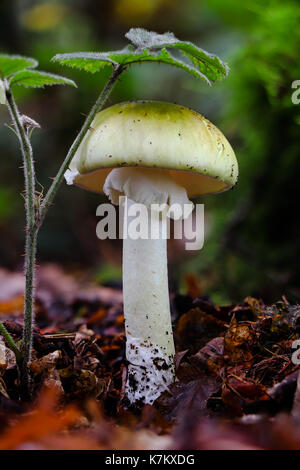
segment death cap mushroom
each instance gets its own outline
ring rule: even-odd
[[[221,131],[209,121],[197,112],[179,105],[156,101],[152,102],[139,101],[117,104],[98,113],[95,118],[88,133],[76,153],[65,176],[68,184],[75,184],[89,190],[101,193],[107,176],[112,168],[123,167],[137,167],[166,170],[175,182],[186,189],[189,199],[201,195],[218,193],[229,189],[236,184],[238,177],[238,165],[233,149]]]
[[[119,196],[125,196],[129,207],[136,203],[142,203],[146,208],[140,218],[147,227],[154,222],[158,234],[166,220],[166,214],[152,216],[153,204],[183,205],[192,203],[188,199],[198,195],[221,192],[233,186],[237,179],[238,170],[236,158],[230,144],[219,130],[199,114],[182,106],[159,102],[137,102],[115,105],[97,114],[87,136],[79,148],[66,175],[67,182],[76,184],[86,189],[107,194],[114,204],[119,204]],[[151,404],[175,380],[174,358],[175,351],[172,330],[168,287],[167,250],[166,238],[162,237],[157,238],[127,237],[123,238],[123,284],[127,369],[126,396],[131,403],[138,401]],[[124,210],[124,226],[128,221],[129,215]]]

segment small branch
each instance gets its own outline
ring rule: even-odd
[[[126,69],[122,66],[116,66],[109,80],[99,96],[87,117],[80,131],[70,149],[65,159],[51,185],[40,207],[39,215],[37,223],[39,228],[42,223],[59,187],[63,180],[66,171],[78,148],[88,131],[95,116],[103,107],[109,96],[110,95],[115,84],[121,74]]]
[[[17,362],[20,362],[22,358],[21,353],[14,341],[7,330],[4,325],[0,322],[0,332],[5,340],[9,349],[11,349],[14,353],[16,357]]]

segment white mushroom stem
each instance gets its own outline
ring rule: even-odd
[[[161,237],[156,240],[149,239],[145,240],[141,239],[133,240],[129,238],[123,240],[123,288],[125,323],[127,341],[126,346],[126,354],[128,366],[127,396],[131,403],[140,400],[146,403],[151,403],[174,381],[174,345],[171,322],[168,283],[167,256],[167,241]],[[155,221],[156,227],[160,231],[162,227],[162,222],[157,216]],[[150,212],[147,208],[147,222],[151,222]],[[129,207],[134,201],[128,200]]]
[[[151,404],[174,381],[175,374],[174,363],[174,345],[171,321],[168,282],[167,255],[167,240],[163,234],[166,216],[166,212],[159,213],[150,210],[150,206],[155,203],[166,204],[176,203],[180,205],[190,203],[184,189],[180,187],[169,177],[167,172],[155,170],[123,168],[113,170],[107,177],[104,187],[104,192],[109,196],[113,203],[117,203],[117,199],[119,195],[127,196],[127,209],[124,213],[124,227],[129,225],[128,211],[135,202],[143,203],[147,206],[139,215],[139,223],[151,225],[152,233],[160,234],[158,239],[133,239],[129,236],[123,240],[123,287],[125,324],[127,341],[126,346],[126,356],[128,363],[128,376],[126,386],[126,395],[131,404],[138,401]]]

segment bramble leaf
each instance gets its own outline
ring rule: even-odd
[[[0,78],[7,78],[17,72],[30,68],[34,68],[39,64],[35,59],[22,56],[4,54],[0,54]]]
[[[176,66],[191,74],[197,78],[201,78],[209,83],[209,81],[203,73],[199,69],[176,58],[168,51],[164,48],[159,51],[149,51],[145,49],[141,51],[135,50],[127,46],[127,47],[119,51],[103,53],[89,53],[59,54],[52,59],[61,63],[61,64],[87,71],[93,73],[97,72],[104,67],[108,65],[117,65],[128,66],[135,63],[150,62],[158,62]]]
[[[41,88],[47,85],[69,85],[77,87],[74,81],[64,77],[52,74],[47,72],[43,72],[35,70],[25,70],[15,73],[10,81],[10,85],[17,85],[27,87],[37,87]]]
[[[218,81],[228,74],[228,66],[215,55],[207,52],[199,48],[190,42],[180,41],[171,33],[158,34],[158,33],[147,31],[141,28],[136,28],[129,31],[125,36],[133,43],[121,50],[101,53],[89,52],[83,52],[55,55],[52,60],[68,66],[94,73],[109,65],[114,67],[121,65],[125,67],[135,63],[150,62],[164,63],[178,67],[197,78],[201,78],[209,84],[214,81]],[[168,49],[173,49],[176,55]]]
[[[169,32],[162,34],[145,30],[142,28],[131,28],[129,32],[124,35],[138,48],[146,48],[150,50],[160,48],[173,48],[178,50],[191,61],[196,68],[210,80],[215,81],[221,80],[228,72],[228,67],[219,57],[200,48],[188,41],[181,41],[175,37],[173,33]]]
[[[114,61],[109,58],[109,53],[80,52],[75,53],[58,54],[53,57],[51,61],[58,62],[63,65],[93,73],[97,72],[104,67],[108,65],[118,65]]]

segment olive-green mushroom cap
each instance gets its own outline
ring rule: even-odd
[[[108,174],[112,168],[123,167],[138,167],[168,170],[173,179],[187,190],[188,197],[195,197],[199,195],[217,193],[228,189],[237,183],[238,175],[238,164],[233,150],[226,138],[218,128],[197,112],[180,105],[154,101],[140,101],[123,103],[112,106],[98,113],[94,119],[88,132],[78,149],[70,165],[70,169],[66,174],[66,179],[69,184],[73,183],[86,189],[97,192],[103,192],[103,185]]]

